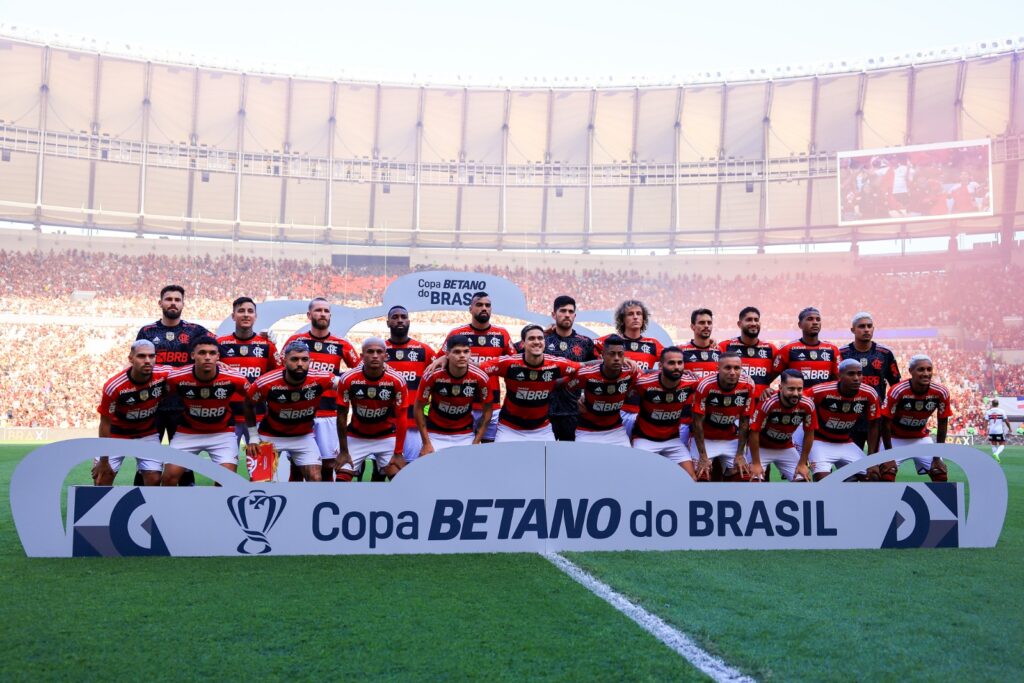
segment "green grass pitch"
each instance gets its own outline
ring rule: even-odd
[[[290,679],[489,680],[695,680],[703,675],[627,619],[539,557],[526,555],[258,558],[147,558],[59,560],[26,559],[15,532],[7,500],[13,466],[33,446],[0,444],[0,668],[0,680]],[[702,647],[759,680],[1015,680],[1024,668],[1019,638],[1024,626],[1024,603],[1020,589],[1024,537],[1024,448],[1007,448],[1002,461],[1010,485],[1008,517],[998,547],[986,550],[571,553],[569,559],[697,640]],[[73,472],[68,483],[88,483],[85,464]]]

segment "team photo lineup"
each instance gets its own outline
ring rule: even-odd
[[[915,353],[902,373],[893,351],[875,341],[872,313],[859,311],[849,322],[852,340],[841,347],[819,338],[823,314],[812,305],[795,314],[800,337],[780,346],[761,339],[761,311],[746,305],[736,316],[737,336],[715,332],[714,312],[698,307],[690,314],[691,339],[668,346],[646,335],[652,313],[641,300],[625,299],[614,312],[615,332],[593,339],[574,329],[578,302],[567,294],[553,300],[549,327],[531,323],[514,333],[491,322],[493,303],[487,292],[472,293],[467,323],[450,330],[437,350],[411,336],[411,313],[399,304],[388,309],[385,329],[356,346],[331,332],[331,302],[318,296],[307,304],[308,330],[292,334],[278,347],[266,332],[257,332],[257,303],[247,296],[230,303],[235,331],[219,337],[183,318],[187,292],[177,284],[160,291],[161,320],[142,327],[130,348],[128,364],[101,387],[99,436],[168,444],[236,471],[242,443],[252,481],[316,481],[391,480],[409,463],[455,446],[555,440],[615,445],[653,452],[677,464],[695,481],[767,481],[772,464],[788,482],[817,481],[865,455],[919,443],[944,443],[954,408],[948,389],[933,379],[936,369],[927,353]],[[179,466],[139,458],[136,485],[192,485],[195,475]],[[853,474],[851,481],[894,481],[902,459],[897,452],[891,462]],[[92,472],[95,485],[112,485],[124,457],[97,458]],[[947,481],[947,466],[937,457],[913,462],[917,473],[935,481]],[[993,440],[1011,432],[1005,416],[994,404],[985,417]]]

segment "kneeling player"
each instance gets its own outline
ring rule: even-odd
[[[910,378],[890,387],[882,412],[883,417],[882,430],[890,434],[893,448],[913,445],[934,443],[926,430],[932,412],[937,416],[937,443],[945,443],[949,419],[952,415],[952,407],[948,390],[942,385],[932,380],[934,370],[932,360],[927,355],[915,355],[910,359],[909,366]],[[918,475],[928,474],[932,481],[943,482],[948,480],[947,467],[940,457],[926,458],[914,457]],[[882,480],[894,481],[900,464],[910,458],[897,456],[896,460],[884,464],[880,469]]]
[[[814,480],[818,481],[829,475],[834,467],[838,468],[864,457],[864,452],[852,441],[852,434],[857,424],[859,416],[864,415],[868,426],[868,456],[878,451],[880,406],[877,395],[872,388],[862,384],[862,367],[859,361],[848,358],[839,364],[839,380],[822,383],[814,386],[810,396],[815,405],[818,428],[809,454]],[[870,474],[859,473],[850,478],[854,480],[873,478]],[[794,434],[795,441],[802,444],[802,436],[799,430]]]
[[[670,346],[662,351],[660,357],[660,373],[643,376],[633,388],[632,394],[639,399],[639,408],[632,434],[632,447],[660,454],[685,470],[693,478],[697,478],[687,446],[680,437],[681,423],[685,408],[692,402],[692,393],[697,383],[696,379],[682,379],[684,370],[684,355],[680,347]]]
[[[808,460],[817,427],[816,411],[813,401],[803,394],[804,383],[802,374],[798,370],[788,369],[782,373],[778,392],[772,395],[758,405],[751,420],[749,443],[751,459],[751,481],[765,481],[764,464],[776,463],[784,477],[790,481],[809,481]],[[799,425],[803,427],[802,447],[799,454],[794,446],[793,435]]]
[[[471,341],[467,335],[456,335],[448,339],[448,353],[437,368],[427,371],[422,380],[420,394],[416,401],[414,413],[416,424],[422,439],[421,457],[450,447],[480,444],[488,427],[493,407],[489,399],[490,377],[471,362]],[[482,418],[478,421],[477,432],[473,432],[474,424],[473,403],[482,402]],[[429,405],[428,415],[423,410]]]
[[[352,481],[355,471],[360,470],[367,458],[372,458],[385,476],[393,479],[405,464],[402,454],[406,430],[406,407],[408,399],[407,385],[401,376],[386,366],[386,344],[381,338],[371,337],[362,343],[362,363],[356,368],[345,373],[338,382],[338,406],[337,427],[339,451],[335,472],[337,481]],[[347,424],[350,408],[352,415],[351,424]]]
[[[718,373],[703,378],[697,385],[693,399],[693,437],[690,447],[691,459],[695,461],[695,470],[698,481],[710,481],[712,459],[720,459],[724,480],[729,481],[749,481],[749,467],[745,458],[746,444],[750,418],[755,400],[756,386],[750,378],[743,374],[740,354],[728,352],[719,355]]]

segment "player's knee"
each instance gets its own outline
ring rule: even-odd
[[[825,479],[829,474],[825,472],[815,472],[813,475],[813,481],[817,482]]]
[[[381,472],[386,478],[392,479],[398,474],[402,467],[396,464],[392,463],[383,468]]]
[[[879,480],[886,482],[894,482],[898,472],[898,465],[894,462],[889,462],[887,463],[883,463],[879,468]]]
[[[948,481],[948,470],[944,463],[937,463],[927,472],[932,482],[944,482]]]

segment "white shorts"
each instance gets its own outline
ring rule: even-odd
[[[238,464],[239,447],[234,432],[224,432],[203,434],[185,433],[177,431],[169,444],[172,448],[198,456],[203,451],[207,452],[212,462],[219,465],[226,464]]]
[[[500,411],[500,408],[495,407],[492,413],[490,421],[486,430],[483,436],[484,440],[492,441],[495,439]],[[473,409],[474,423],[474,435],[479,427],[479,422],[482,415],[482,410]]]
[[[403,446],[403,456],[406,462],[411,462],[419,457],[422,446],[422,439],[419,431],[414,422],[410,420],[407,427],[405,439]]]
[[[894,449],[906,446],[925,444],[930,445],[934,443],[931,437],[926,436],[924,437],[911,439],[892,437],[892,445]],[[913,457],[918,474],[921,475],[927,474],[932,468],[932,458]],[[907,456],[898,458],[896,460],[898,466],[912,457]]]
[[[632,433],[638,414],[635,412],[629,412],[624,410],[620,410],[620,416],[628,438],[632,438]]]
[[[396,436],[378,439],[367,439],[349,436],[347,440],[351,462],[342,467],[342,471],[353,472],[359,468],[368,457],[372,458],[377,464],[378,468],[382,470],[390,464],[395,450]]]
[[[336,417],[315,417],[313,427],[313,436],[317,444],[320,454],[321,460],[335,459],[337,455],[339,444],[337,433],[337,421]]]
[[[705,439],[705,448],[707,456],[711,461],[717,458],[722,458],[722,464],[725,469],[732,469],[735,465],[735,458],[737,450],[738,440],[719,440]],[[699,461],[699,453],[696,440],[691,438],[689,448],[690,457],[694,462]]]
[[[290,463],[299,466],[319,466],[321,462],[320,451],[312,433],[300,436],[288,437],[260,435],[262,440],[273,444],[279,455],[279,461],[277,469],[277,481],[288,482],[290,475]]]
[[[679,430],[679,434],[680,440],[683,446],[688,449],[691,438],[691,423],[680,423]]]
[[[833,465],[838,468],[865,457],[863,451],[854,442],[844,443],[834,443],[816,439],[812,445],[808,460],[813,473],[828,473],[832,471]]]
[[[774,449],[761,447],[760,450],[760,461],[762,466],[766,466],[769,464],[775,464],[779,469],[784,477],[789,481],[793,481],[796,466],[799,462],[799,454],[795,448]]]
[[[682,462],[691,460],[687,449],[679,440],[671,440],[658,442],[638,437],[633,439],[632,447],[658,454],[677,464]]]
[[[474,433],[454,434],[428,432],[430,440],[435,452],[438,452],[447,448],[472,445],[474,436]]]
[[[163,467],[162,462],[155,460],[141,459],[137,459],[137,469],[141,471],[152,471],[161,472]],[[108,456],[108,463],[115,475],[121,467],[125,456]],[[161,440],[158,434],[152,434],[134,440],[143,443],[151,443],[160,444]],[[94,457],[94,464],[98,463],[99,459]]]
[[[552,426],[548,424],[540,428],[529,430],[518,430],[501,423],[499,423],[497,427],[494,443],[524,442],[547,441],[555,441]]]
[[[621,425],[611,430],[594,431],[578,429],[576,433],[576,443],[593,443],[631,447],[628,435],[624,426]]]

